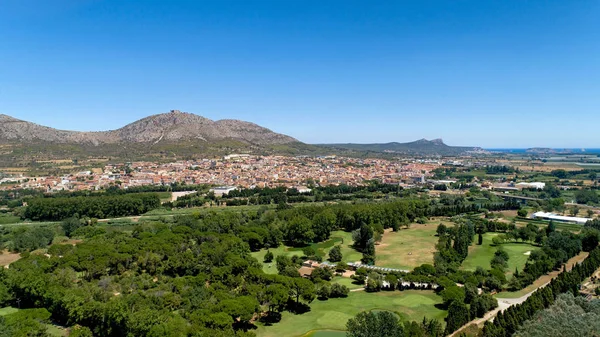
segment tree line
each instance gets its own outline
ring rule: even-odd
[[[38,198],[29,200],[26,208],[22,215],[22,219],[27,219],[35,221],[56,221],[68,218],[75,215],[84,216],[92,218],[105,218],[138,215],[145,213],[156,208],[160,207],[160,200],[157,194],[151,193],[133,193],[135,194],[117,195],[109,195],[69,197]]]
[[[596,247],[591,251],[589,255],[581,264],[577,264],[569,271],[564,272],[554,279],[546,286],[535,291],[525,302],[511,307],[497,316],[493,322],[486,322],[483,331],[483,337],[508,337],[513,335],[523,323],[530,319],[538,312],[554,304],[557,297],[563,293],[569,292],[576,296],[578,295],[580,283],[586,278],[592,275],[600,266],[600,248]]]

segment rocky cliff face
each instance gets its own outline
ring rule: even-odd
[[[91,144],[95,145],[123,143],[147,143],[174,142],[188,140],[195,140],[203,142],[210,142],[230,139],[252,144],[262,145],[295,143],[299,141],[291,137],[276,133],[268,129],[252,123],[236,120],[223,120],[215,121],[193,114],[172,110],[171,112],[147,117],[116,130],[99,132],[83,132],[59,130],[24,121],[5,115],[0,115],[0,142],[17,142],[24,143],[38,141],[57,143]]]

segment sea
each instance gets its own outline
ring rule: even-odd
[[[552,150],[556,153],[563,154],[600,154],[600,148],[552,148],[547,150]],[[485,150],[492,152],[513,153],[517,154],[522,153],[526,153],[532,150],[529,148],[485,148]]]

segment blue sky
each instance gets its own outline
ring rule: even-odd
[[[87,130],[113,129],[146,116],[175,109],[196,113],[212,119],[235,118],[254,122],[310,143],[411,141],[422,138],[443,138],[448,144],[493,147],[600,147],[600,22],[600,1],[509,1],[360,1],[308,0],[250,1],[182,1],[0,0],[0,113],[62,129]]]

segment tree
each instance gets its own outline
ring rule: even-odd
[[[266,289],[266,302],[268,306],[269,311],[274,311],[281,312],[284,308],[287,301],[289,297],[289,289],[283,285],[277,283],[269,285]]]
[[[258,301],[254,298],[249,296],[243,296],[233,299],[225,300],[220,303],[220,311],[227,313],[235,320],[239,320],[243,322],[247,322],[251,320],[255,313],[259,311],[259,305]]]
[[[546,233],[548,237],[551,233],[552,233],[556,231],[556,227],[555,223],[551,220],[548,225],[546,229]]]
[[[272,262],[273,258],[274,258],[274,254],[270,251],[267,251],[267,252],[264,257],[264,261],[265,263],[269,263]]]
[[[381,275],[379,273],[375,272],[371,272],[368,277],[366,286],[365,290],[369,292],[376,292],[380,291],[383,285],[383,279]]]
[[[520,217],[527,217],[528,213],[526,209],[522,208],[518,210],[517,215]]]
[[[329,298],[331,295],[331,288],[328,283],[323,282],[316,285],[316,293],[317,297],[321,300],[325,300]]]
[[[335,269],[337,273],[343,273],[348,269],[348,265],[345,262],[341,261],[337,263]]]
[[[594,190],[583,190],[583,189],[575,192],[575,199],[578,204],[588,204],[597,203],[599,202],[599,198],[597,192]]]
[[[349,293],[349,289],[347,286],[339,284],[340,283],[333,283],[331,286],[331,290],[330,297],[334,298],[341,297],[347,297],[348,293]]]
[[[314,284],[309,280],[302,278],[295,278],[291,280],[290,287],[290,297],[295,298],[296,304],[298,307],[300,304],[300,299],[301,299],[308,303],[312,302],[316,298],[316,293]]]
[[[341,248],[339,245],[335,245],[329,252],[329,261],[333,262],[337,262],[342,261],[343,257],[341,250]]]
[[[361,260],[364,264],[373,265],[375,262],[375,250],[374,241],[372,238],[367,244],[367,245],[363,252],[363,256]]]
[[[403,329],[399,322],[397,315],[387,311],[380,311],[378,312],[362,312],[349,320],[346,325],[347,331],[346,335],[349,337],[396,337],[404,335]]]
[[[337,219],[335,213],[331,209],[327,208],[326,209],[314,216],[313,220],[315,237],[315,241],[320,242],[329,239],[331,232],[334,228],[336,224]]]
[[[366,249],[370,241],[373,239],[374,235],[372,227],[364,223],[359,229],[353,232],[353,236],[354,244],[356,249],[362,252]]]
[[[295,267],[295,266],[290,257],[285,255],[278,255],[275,260],[276,260],[276,265],[277,269],[280,274],[288,267]]]
[[[596,230],[597,229],[586,228],[586,229],[582,234],[582,250],[588,252],[592,251],[592,250],[598,246],[600,239],[600,231]]]
[[[78,228],[82,226],[80,219],[77,217],[71,217],[62,221],[61,226],[66,236],[70,237],[72,233],[76,231]]]
[[[569,208],[569,211],[570,215],[575,217],[579,213],[579,209],[580,210],[578,206],[574,206],[574,207]]]
[[[311,278],[316,281],[322,280],[329,281],[332,279],[333,275],[332,271],[328,268],[315,268],[311,274]]]
[[[295,217],[289,221],[285,231],[285,237],[292,245],[297,246],[306,246],[313,242],[313,240],[315,237],[311,221],[307,218],[303,216]]]
[[[465,290],[462,288],[455,285],[451,285],[440,292],[440,294],[446,306],[446,307],[450,307],[453,302],[458,302],[463,303],[465,300]]]
[[[447,226],[443,224],[439,224],[436,230],[436,234],[439,236],[444,236],[447,232]]]
[[[446,320],[447,324],[445,334],[447,335],[451,334],[458,329],[464,325],[470,320],[469,311],[467,307],[463,302],[457,301],[453,301],[450,306],[448,310],[448,316]]]
[[[481,232],[478,235],[478,245],[482,245],[483,243],[483,236]]]
[[[484,294],[480,295],[477,295],[473,300],[470,306],[470,317],[473,319],[477,317],[479,318],[483,317],[489,311],[497,307],[498,305],[497,300],[489,294]]]

